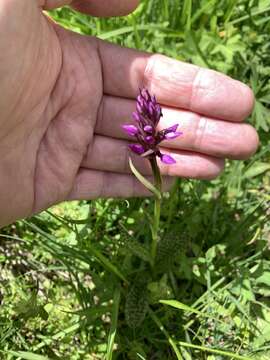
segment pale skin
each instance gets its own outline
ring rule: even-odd
[[[138,196],[147,194],[129,171],[127,145],[130,141],[121,130],[120,125],[130,121],[139,87],[145,86],[156,96],[164,109],[164,116],[160,124],[160,128],[179,123],[179,130],[185,132],[182,137],[163,144],[163,151],[171,153],[178,163],[168,166],[160,165],[166,181],[175,177],[211,179],[219,175],[223,168],[225,158],[236,159],[247,159],[257,150],[258,138],[255,129],[242,121],[251,113],[254,100],[252,92],[247,86],[218,73],[155,54],[150,54],[123,48],[89,37],[78,35],[63,29],[51,21],[42,13],[42,9],[54,8],[68,4],[79,10],[95,16],[115,16],[127,14],[138,5],[138,0],[85,0],[81,1],[47,0],[0,0],[0,216],[0,227],[40,211],[64,200]],[[150,171],[147,161],[133,155],[136,166],[148,176]]]

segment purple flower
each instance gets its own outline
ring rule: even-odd
[[[130,144],[129,147],[132,151],[138,155],[140,155],[144,153],[145,151],[143,146],[139,144]]]
[[[123,129],[128,135],[133,136],[137,135],[138,132],[138,128],[136,126],[132,125],[123,125],[122,127]]]
[[[157,102],[155,96],[151,96],[147,89],[141,89],[137,99],[136,110],[132,115],[136,125],[131,124],[122,126],[123,129],[128,135],[136,138],[137,142],[136,144],[130,144],[129,148],[136,154],[150,159],[156,156],[160,158],[163,163],[168,164],[174,164],[176,161],[170,155],[161,153],[158,146],[163,140],[172,140],[183,134],[177,131],[178,123],[168,128],[158,131],[157,126],[162,116],[163,116],[161,107]]]
[[[176,163],[175,159],[171,156],[167,154],[161,154],[161,158],[162,162],[164,162],[166,164],[172,164]]]

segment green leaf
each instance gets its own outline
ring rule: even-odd
[[[212,319],[213,317],[213,313],[209,313],[200,311],[196,309],[193,307],[188,306],[176,300],[160,300],[159,302],[165,305],[167,305],[173,307],[177,309],[182,310],[188,313],[193,313],[199,316],[200,317],[208,318]],[[218,318],[216,318],[216,321],[222,324],[224,324],[224,321],[223,321]]]
[[[128,27],[124,27],[117,29],[104,33],[100,34],[98,37],[103,40],[107,40],[112,38],[121,36],[125,35],[125,36],[129,33],[133,33],[134,31],[134,26],[126,26]],[[146,24],[144,25],[138,25],[136,28],[137,31],[149,31],[153,32],[157,30],[164,29],[162,26],[163,25],[151,24]]]
[[[242,303],[237,299],[233,296],[228,293],[228,297],[230,300],[236,307],[243,316],[244,317],[246,318],[250,325],[251,326],[258,330],[261,335],[261,331],[258,328],[255,322],[253,322],[251,317]]]
[[[129,327],[134,329],[140,326],[144,320],[147,312],[148,304],[147,291],[147,287],[145,281],[140,279],[135,279],[133,284],[130,290],[127,295],[126,300],[125,311],[125,315],[126,321]]]
[[[176,300],[160,300],[159,302],[165,305],[167,305],[178,309],[181,310],[186,311],[184,312],[194,313],[203,317],[208,317],[210,316],[205,313],[203,313],[194,308],[193,308],[182,303]]]
[[[80,329],[81,324],[82,323],[78,322],[74,324],[65,329],[62,330],[55,334],[50,337],[47,337],[33,348],[34,351],[40,350],[42,348],[46,346],[49,346],[52,342],[57,341],[58,341],[71,334],[74,333]],[[39,359],[42,360],[44,359]]]
[[[128,281],[119,269],[109,260],[98,250],[92,245],[88,245],[89,247],[90,252],[100,261],[104,268],[105,268],[109,271],[112,272],[118,277],[125,282],[128,283]]]
[[[46,357],[32,353],[28,352],[20,351],[19,352],[9,351],[9,353],[17,357],[19,357],[26,360],[50,360],[48,359],[50,358]]]
[[[159,270],[161,270],[165,271],[170,268],[178,255],[180,254],[183,247],[184,240],[183,239],[183,235],[181,235],[175,230],[174,230],[162,237],[158,244],[157,251],[156,263]]]
[[[229,359],[248,360],[252,360],[252,358],[244,356],[243,356],[233,353],[221,350],[203,346],[195,345],[181,341],[177,343],[181,346],[183,346],[189,348],[197,349],[203,351],[208,352],[219,355],[225,356],[231,358]]]
[[[173,294],[172,290],[169,284],[168,283],[168,275],[164,274],[160,280],[161,281],[153,281],[148,284],[148,289],[150,293],[149,296],[152,304],[153,303],[158,303],[160,299],[161,298],[165,299],[169,299],[172,298]]]
[[[147,247],[137,241],[133,239],[129,240],[125,243],[125,244],[132,254],[138,257],[144,261],[149,263],[151,262],[151,258],[149,250]]]
[[[112,316],[111,326],[109,335],[108,340],[108,347],[106,356],[106,360],[112,360],[114,344],[115,343],[115,339],[117,328],[118,317],[120,301],[120,289],[121,288],[117,287],[114,293],[113,305]]]
[[[256,162],[253,166],[248,168],[246,172],[244,174],[244,178],[249,179],[247,178],[252,178],[260,175],[264,173],[269,170],[270,170],[270,163],[260,162]]]
[[[253,114],[253,121],[255,121],[256,125],[256,126],[259,130],[260,128],[267,132],[268,132],[270,123],[269,124],[270,114],[270,110],[263,105],[263,104],[258,101],[256,101],[255,104],[255,108]]]
[[[192,0],[184,0],[183,7],[182,11],[181,20],[182,25],[186,25],[185,26],[186,31],[189,31],[191,27],[191,23],[192,7]]]
[[[121,231],[121,237],[123,241],[124,250],[129,249],[130,253],[136,256],[146,262],[151,262],[150,250],[147,246],[147,245],[141,243],[130,235],[128,233],[126,230],[122,230],[124,231]]]
[[[137,179],[150,191],[156,196],[157,196],[157,198],[161,199],[161,194],[159,190],[141,174],[140,173],[135,167],[130,157],[129,159],[129,165],[132,172]]]
[[[255,280],[255,284],[259,287],[261,287],[261,285],[265,285],[269,287],[270,289],[270,262],[265,260],[262,260],[253,271],[252,275]]]
[[[237,299],[243,299],[243,302],[248,301],[253,301],[255,300],[255,296],[254,296],[252,287],[251,282],[251,275],[249,270],[246,269],[244,270],[239,271],[239,275],[232,283],[232,288],[230,289],[231,293],[233,293]]]

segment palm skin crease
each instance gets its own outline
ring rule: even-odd
[[[166,151],[171,152],[178,157],[178,164],[170,168],[164,166],[161,171],[166,175],[211,179],[222,171],[225,157],[240,159],[249,157],[257,148],[258,140],[255,130],[241,121],[251,112],[253,101],[252,93],[247,87],[222,75],[220,79],[228,82],[228,87],[238,86],[240,90],[239,100],[242,110],[237,110],[234,100],[223,103],[220,97],[210,99],[206,87],[214,84],[204,79],[203,72],[192,65],[174,62],[177,74],[182,72],[190,74],[184,84],[199,84],[196,90],[187,88],[190,101],[186,101],[185,96],[175,104],[176,93],[180,95],[184,85],[177,77],[167,76],[162,67],[171,68],[169,59],[117,47],[90,37],[82,36],[63,29],[47,17],[41,10],[67,4],[73,5],[79,10],[96,15],[122,15],[134,9],[138,1],[104,1],[103,8],[101,2],[61,1],[13,0],[0,0],[0,88],[1,92],[0,105],[0,205],[0,227],[40,211],[62,201],[72,199],[87,199],[99,197],[144,195],[145,191],[134,179],[128,170],[126,145],[128,141],[121,132],[120,126],[125,120],[129,121],[139,86],[146,85],[156,94],[164,107],[164,121],[174,122],[173,118],[183,119],[185,139],[180,142],[168,143]],[[233,145],[215,135],[226,128],[234,139]],[[145,174],[150,175],[148,166],[137,159],[138,165]],[[241,130],[243,134],[241,145],[237,143]],[[207,101],[215,102],[215,106],[207,106]],[[219,75],[210,73],[218,82]],[[230,87],[229,92],[235,96]]]

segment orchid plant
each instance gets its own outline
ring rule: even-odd
[[[134,124],[123,125],[122,128],[128,135],[136,139],[136,142],[129,145],[130,150],[134,153],[149,160],[151,166],[154,179],[154,186],[137,171],[130,158],[130,166],[133,173],[141,183],[149,189],[155,195],[155,203],[153,220],[151,226],[152,239],[151,248],[151,253],[152,267],[154,267],[159,237],[159,229],[161,208],[162,192],[162,179],[160,170],[157,159],[159,158],[162,162],[168,165],[175,164],[176,162],[174,158],[168,154],[162,153],[159,148],[160,143],[165,140],[172,140],[182,135],[182,132],[177,131],[179,124],[176,124],[162,130],[158,130],[158,125],[161,118],[163,116],[162,109],[155,96],[150,94],[148,90],[144,88],[140,92],[137,98],[136,111],[132,114],[134,122]]]

